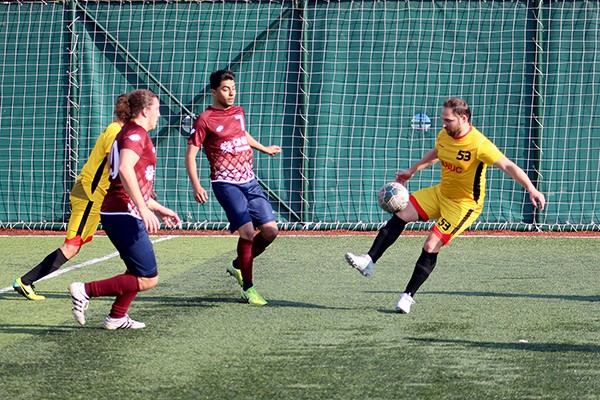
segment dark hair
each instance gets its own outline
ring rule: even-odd
[[[218,89],[222,81],[227,80],[235,80],[235,73],[229,70],[218,70],[211,73],[210,78],[210,88],[215,90]]]
[[[121,94],[117,99],[114,110],[114,114],[118,120],[124,123],[128,123],[131,117],[131,112],[129,104],[129,94]]]
[[[444,107],[450,108],[455,116],[466,116],[469,122],[471,118],[471,111],[468,104],[463,100],[459,98],[449,98],[444,103]]]
[[[155,98],[158,99],[158,96],[149,90],[145,89],[139,89],[135,90],[129,94],[128,101],[130,109],[130,118],[134,118],[138,117],[143,109],[150,106]]]

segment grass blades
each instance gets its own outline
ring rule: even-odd
[[[252,307],[241,302],[238,283],[224,271],[235,255],[236,237],[175,237],[155,244],[161,280],[156,288],[139,294],[129,311],[132,317],[148,324],[145,330],[108,332],[100,328],[113,299],[92,298],[85,327],[78,327],[70,313],[69,282],[102,279],[125,271],[119,256],[37,283],[37,290],[48,298],[40,302],[28,301],[11,291],[0,293],[0,398],[23,399],[403,399],[596,399],[600,391],[600,321],[597,271],[600,255],[592,250],[598,239],[514,237],[459,237],[439,255],[437,267],[416,297],[411,315],[396,314],[393,307],[410,276],[423,242],[423,237],[401,237],[377,264],[373,278],[365,278],[344,263],[344,252],[366,252],[374,237],[281,237],[255,261],[254,281],[259,292],[270,302],[267,307]],[[61,243],[60,237],[0,237],[0,289],[9,285]],[[108,239],[98,236],[62,269],[115,252]]]

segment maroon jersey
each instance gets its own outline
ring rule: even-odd
[[[247,140],[245,125],[245,113],[242,107],[233,106],[225,110],[219,110],[209,106],[195,121],[188,143],[200,148],[204,146],[204,150],[210,165],[212,181],[221,181],[233,183],[244,183],[254,179],[253,164],[253,152]]]
[[[135,165],[134,169],[139,187],[145,201],[152,197],[156,162],[157,161],[155,148],[146,130],[134,122],[132,120],[124,126],[116,137],[109,156],[110,186],[101,207],[101,213],[128,213],[140,219],[139,211],[126,192],[118,173],[120,157],[120,150],[127,149],[134,151],[140,158]]]

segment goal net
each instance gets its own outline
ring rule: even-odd
[[[423,1],[419,0],[281,1],[5,1],[0,6],[0,227],[63,229],[69,215],[68,194],[100,131],[111,121],[114,102],[119,94],[143,87],[154,91],[162,101],[159,127],[151,133],[158,150],[156,189],[160,201],[177,210],[189,229],[221,229],[227,226],[227,219],[213,195],[205,205],[194,202],[183,162],[187,142],[185,124],[213,102],[207,82],[211,71],[227,68],[237,72],[238,103],[246,109],[248,131],[263,144],[280,144],[283,153],[274,157],[255,153],[255,169],[260,183],[274,206],[277,219],[283,229],[376,229],[390,217],[378,208],[375,194],[380,186],[394,179],[396,171],[407,168],[435,145],[443,100],[461,96],[472,106],[472,123],[528,174],[548,199],[547,209],[539,213],[531,205],[526,191],[494,167],[489,169],[486,205],[474,229],[597,230],[600,145],[599,89],[600,85],[599,37],[600,1]],[[438,164],[418,174],[406,184],[411,192],[437,183],[440,177]],[[208,166],[203,156],[199,166],[202,186],[209,188]],[[428,223],[416,223],[413,228],[428,227]]]

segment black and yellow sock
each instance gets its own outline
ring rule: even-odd
[[[45,257],[43,261],[27,273],[21,277],[22,285],[30,285],[34,282],[44,277],[57,270],[68,261],[68,260],[61,250],[59,248]]]

